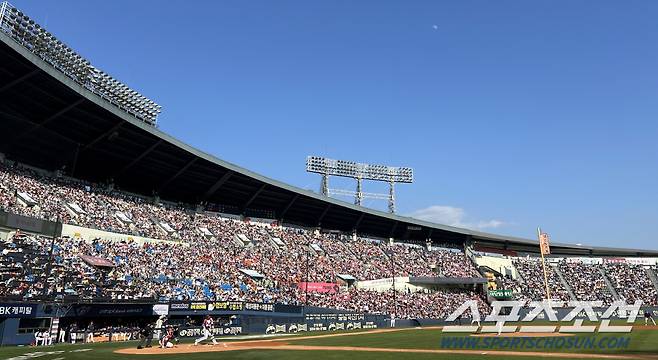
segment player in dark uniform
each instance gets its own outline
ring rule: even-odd
[[[153,324],[149,323],[144,326],[144,327],[140,329],[139,333],[140,337],[140,341],[137,347],[137,349],[142,349],[144,346],[148,348],[151,347],[151,343],[153,339]]]
[[[650,319],[654,326],[656,326],[656,323],[654,319],[653,318],[652,313],[650,309],[645,309],[644,314],[645,322],[645,326],[647,326]]]
[[[176,347],[180,342],[180,336],[181,338],[180,329],[181,331],[180,326],[173,326],[173,338],[172,342]]]

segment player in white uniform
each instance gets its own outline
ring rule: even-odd
[[[155,327],[155,337],[158,341],[162,338],[163,334],[163,327],[164,323],[166,320],[166,315],[161,315],[156,322]]]
[[[43,339],[42,332],[40,331],[38,331],[34,333],[35,339],[35,346],[38,346],[43,345]]]
[[[44,346],[48,346],[52,345],[52,339],[51,334],[49,331],[45,331],[43,332],[42,333],[42,342]]]
[[[214,325],[214,321],[210,315],[206,315],[205,319],[203,321],[202,328],[202,332],[203,336],[202,337],[195,340],[194,345],[196,346],[200,343],[208,339],[209,337],[212,341],[212,345],[217,345],[217,342],[214,336],[211,331],[212,331]]]

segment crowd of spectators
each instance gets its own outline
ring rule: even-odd
[[[101,186],[61,176],[54,176],[29,168],[0,163],[0,209],[6,211],[22,215],[53,221],[57,219],[65,223],[118,233],[130,234],[158,239],[164,238],[170,239],[188,235],[191,218],[187,210],[174,206],[156,205],[139,196],[113,190],[111,185]]]
[[[629,303],[633,303],[637,300],[642,300],[645,305],[658,306],[658,294],[647,273],[647,269],[641,265],[621,263],[604,263],[605,273],[621,299]]]
[[[565,280],[570,287],[577,300],[586,301],[603,301],[606,305],[614,301],[614,297],[608,288],[603,275],[598,264],[587,264],[580,262],[569,262],[563,260],[558,263],[558,270],[562,273]]]
[[[284,228],[271,228],[218,217],[205,217],[202,225],[214,233],[212,237],[199,236],[194,244],[167,242],[147,243],[106,241],[98,239],[89,242],[66,237],[57,240],[54,245],[52,269],[48,270],[48,254],[51,239],[16,233],[9,242],[2,243],[2,274],[4,282],[0,285],[0,295],[31,297],[45,295],[53,297],[76,296],[83,298],[139,299],[150,298],[161,300],[234,300],[268,302],[298,303],[303,300],[298,288],[300,282],[336,282],[339,274],[355,274],[361,281],[391,277],[391,267],[374,268],[378,263],[369,263],[362,257],[367,271],[360,271],[359,260],[354,256],[364,249],[371,254],[379,245],[362,239],[353,240],[330,235],[314,235],[304,230]],[[397,270],[395,276],[428,275],[433,270],[409,267]],[[424,257],[418,253],[426,252],[430,254],[437,252],[416,248],[413,255],[426,265],[431,255]],[[247,235],[251,242],[246,246],[234,238],[237,233]],[[354,244],[353,254],[340,253],[334,257],[334,251],[347,248]],[[255,278],[245,273],[244,269],[254,271],[264,276]],[[272,237],[285,241],[283,246],[277,246]],[[94,259],[108,260],[106,264],[93,263]],[[312,251],[312,244],[322,251]],[[50,284],[44,288],[45,280]]]
[[[465,300],[476,300],[483,310],[487,307],[482,295],[466,290],[439,290],[423,292],[396,292],[396,302],[391,294],[342,286],[338,293],[311,293],[308,300],[298,284],[305,282],[342,283],[346,275],[359,281],[405,276],[431,276],[461,278],[481,277],[463,250],[447,244],[437,247],[398,243],[334,233],[324,233],[228,218],[179,206],[166,205],[145,198],[116,191],[110,186],[99,186],[59,176],[51,176],[32,169],[0,164],[0,209],[13,213],[118,233],[131,234],[149,238],[178,241],[112,242],[101,239],[89,241],[65,237],[55,241],[52,266],[49,262],[50,239],[18,233],[1,245],[0,266],[0,296],[31,298],[40,296],[88,298],[176,300],[227,300],[305,304],[380,313],[397,312],[397,317],[444,317]],[[569,294],[556,272],[561,272],[579,300],[610,299],[602,273],[582,264],[561,263],[555,267],[546,266],[553,299],[569,300]],[[605,269],[620,295],[628,299],[656,300],[655,289],[646,275],[639,281],[643,269],[611,265]],[[522,280],[504,285],[515,290],[516,298],[530,300],[544,299],[543,273],[540,261],[534,258],[518,258],[513,262]],[[93,259],[106,260],[105,264],[94,263]]]
[[[194,246],[199,245],[199,228],[206,228],[217,237],[225,239],[236,233],[242,233],[249,238],[262,239],[262,229],[241,226],[220,221],[215,217],[169,205],[151,203],[140,197],[130,195],[104,187],[58,176],[52,177],[31,169],[0,164],[0,209],[18,214],[51,220],[60,219],[65,223],[114,232],[138,235],[156,239],[180,239]],[[335,241],[338,235],[324,235],[317,239],[310,239],[308,235],[294,230],[281,230],[281,240],[286,242],[286,248],[298,257],[303,255],[304,249],[312,240],[323,248],[324,256],[320,261],[317,272],[330,279],[331,271],[325,271],[324,267],[341,269],[342,273],[351,275],[358,279],[373,279],[383,277],[382,271],[394,272],[401,275],[427,276],[436,273],[452,277],[477,277],[477,271],[461,249],[453,249],[437,251],[426,251],[422,246],[397,244],[391,245],[368,239],[347,243]],[[18,193],[27,194],[35,203],[26,207],[18,201]]]
[[[544,271],[540,259],[528,257],[529,258],[515,258],[513,263],[520,277],[519,281],[514,283],[515,287],[514,295],[516,299],[538,301],[546,298],[544,279]],[[556,269],[551,266],[547,263],[545,268],[552,299],[564,301],[571,300],[568,291],[563,285],[559,278]]]
[[[194,245],[198,244],[199,228],[204,227],[210,230],[213,234],[221,236],[239,231],[250,237],[257,228],[242,227],[238,230],[235,226],[227,229],[226,223],[217,221],[215,217],[174,206],[148,202],[143,198],[112,190],[107,186],[99,186],[59,176],[52,176],[27,168],[0,164],[0,208],[13,213],[51,220],[60,219],[65,223],[114,232],[138,235],[156,239],[179,239]],[[322,236],[315,241],[323,248],[325,265],[333,268],[337,267],[358,279],[372,279],[382,277],[383,268],[403,275],[426,276],[436,273],[452,277],[468,277],[479,276],[471,261],[465,257],[462,248],[427,252],[423,246],[397,244],[391,245],[368,239],[347,244],[336,241],[336,236]],[[283,230],[282,238],[288,249],[299,254],[311,240],[302,233],[296,234],[294,230]],[[19,192],[28,195],[35,203],[27,206],[18,202]],[[320,269],[318,273],[327,275],[326,271]]]
[[[52,220],[57,218],[67,223],[110,231],[165,239],[172,236],[184,242],[113,242],[97,239],[90,242],[66,237],[55,241],[52,267],[48,269],[50,239],[18,233],[2,245],[3,281],[0,285],[0,296],[31,298],[40,296],[86,298],[184,300],[231,300],[290,303],[306,303],[306,293],[299,290],[299,282],[337,282],[341,275],[349,275],[358,280],[371,280],[395,276],[446,276],[469,277],[478,276],[477,271],[461,250],[444,248],[429,250],[418,245],[391,244],[377,240],[266,225],[219,217],[215,214],[199,213],[147,203],[143,199],[105,190],[63,178],[51,178],[29,169],[1,167],[0,172],[0,204],[5,211]],[[386,312],[386,294],[353,289],[339,294],[315,296],[308,300],[333,307]],[[460,296],[440,292],[400,294],[400,303],[405,305],[401,316],[424,316],[448,309],[440,299],[458,300]],[[84,257],[109,260],[111,267],[89,263]],[[242,269],[251,270],[263,275],[263,279],[249,276]],[[422,311],[415,311],[428,303],[437,304]],[[157,224],[165,222],[170,231]],[[117,216],[118,211],[130,222]],[[33,200],[33,204],[26,204],[25,199]],[[352,297],[356,304],[346,303]],[[23,202],[18,201],[20,191]]]
[[[427,269],[437,274],[441,274],[446,277],[469,278],[481,276],[470,259],[465,256],[463,249],[456,248],[452,245],[448,244],[443,244],[439,247],[434,247],[435,251],[424,251],[424,246],[399,243],[395,243],[390,245],[385,246],[385,252],[391,255],[395,260],[395,268],[402,269],[402,273],[413,274],[416,276],[431,276],[431,272],[426,271],[422,273],[418,273],[418,269]]]
[[[658,293],[648,273],[656,270],[656,265],[639,265],[626,262],[608,262],[590,263],[574,260],[562,259],[556,262],[546,262],[546,268],[551,296],[553,300],[569,301],[573,300],[586,301],[601,301],[606,306],[617,300],[623,300],[630,304],[641,299],[644,305],[658,306]],[[514,299],[529,301],[538,301],[546,299],[543,270],[540,258],[525,257],[513,259],[513,264],[520,277],[514,280],[505,276],[499,279],[503,288],[513,290]],[[562,275],[564,282],[560,281],[558,273]],[[616,299],[613,289],[619,295]],[[570,289],[573,296],[568,293]]]
[[[0,242],[0,293],[4,296],[9,296],[31,298],[43,294],[45,288],[44,283],[46,279],[46,273],[49,260],[49,254],[48,249],[45,245],[46,239],[42,238],[31,237],[24,234],[16,234],[9,242]]]
[[[227,300],[305,304],[379,313],[390,312],[393,305],[390,294],[352,288],[335,293],[312,293],[307,302],[306,293],[297,286],[301,282],[334,282],[338,274],[350,271],[333,261],[329,251],[350,246],[337,237],[331,242],[331,236],[314,236],[304,231],[281,228],[267,229],[257,225],[246,226],[237,221],[218,218],[211,222],[207,221],[203,224],[216,233],[223,231],[228,236],[236,232],[249,233],[251,244],[246,246],[228,238],[201,238],[193,245],[171,242],[149,243],[103,241],[99,239],[89,242],[66,237],[56,240],[53,249],[53,262],[50,270],[48,265],[50,239],[17,233],[8,242],[2,243],[0,296],[31,298],[42,296],[61,298],[70,297],[88,299],[148,299],[164,301],[181,300]],[[411,293],[398,291],[398,317],[437,316],[451,311],[466,298],[478,299],[484,305],[481,295],[465,291]],[[370,254],[377,246],[366,240],[355,240],[355,251],[364,245]],[[312,252],[307,244],[321,238],[324,251]],[[390,277],[389,268],[367,273],[374,278]],[[268,238],[270,231],[284,240],[285,246],[278,246]],[[265,279],[255,278],[244,273],[241,269],[253,270],[263,275]],[[353,262],[345,262],[358,269],[356,258],[352,256]],[[428,261],[415,252],[413,256]]]
[[[398,318],[445,318],[466,301],[471,300],[476,301],[481,317],[492,311],[481,295],[475,292],[462,289],[444,289],[433,291],[421,291],[397,290],[394,295],[392,290],[381,292],[370,290],[352,288],[348,291],[326,296],[315,293],[309,295],[309,305],[324,307],[330,307],[368,313],[387,314],[394,314]],[[471,312],[467,310],[464,316],[469,316]]]

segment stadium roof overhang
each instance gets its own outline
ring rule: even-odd
[[[370,209],[333,199],[268,178],[222,160],[188,145],[137,119],[81,86],[0,31],[0,114],[3,136],[0,142],[0,151],[13,160],[51,171],[63,169],[66,174],[89,181],[102,183],[112,180],[120,189],[145,195],[158,194],[162,199],[191,204],[206,202],[225,205],[230,213],[246,214],[251,209],[268,210],[277,218],[291,224],[345,231],[354,231],[376,237],[421,241],[431,237],[435,242],[454,242],[475,241],[491,247],[536,252],[538,247],[536,241],[481,232],[432,223]],[[565,244],[552,244],[553,253],[610,256],[658,256],[658,251],[585,247]]]

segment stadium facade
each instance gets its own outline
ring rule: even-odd
[[[258,218],[284,225],[281,235],[294,227],[358,235],[365,238],[429,245],[452,245],[437,252],[443,255],[428,258],[420,275],[394,271],[394,242],[390,241],[391,254],[381,253],[376,274],[358,279],[346,273],[340,274],[344,284],[357,280],[368,287],[353,293],[379,305],[384,296],[392,295],[392,305],[376,311],[337,310],[336,303],[308,304],[309,282],[329,293],[339,292],[336,276],[329,283],[309,278],[310,239],[306,246],[305,266],[300,265],[303,248],[276,238],[290,259],[296,256],[290,268],[306,274],[285,284],[294,294],[289,302],[213,299],[205,294],[178,299],[168,291],[166,301],[145,296],[111,298],[106,304],[98,300],[98,286],[89,291],[72,279],[68,285],[89,296],[77,296],[69,303],[31,293],[28,297],[0,301],[0,344],[29,344],[36,328],[58,336],[60,322],[70,324],[66,334],[87,334],[91,320],[103,319],[112,324],[125,317],[149,321],[162,314],[183,318],[208,315],[239,319],[241,326],[223,325],[214,329],[222,334],[344,330],[387,326],[388,316],[403,318],[395,297],[406,294],[412,300],[412,289],[423,296],[439,288],[451,289],[438,298],[416,297],[419,307],[407,313],[436,314],[426,311],[430,301],[472,297],[493,300],[490,273],[498,272],[501,297],[512,298],[511,285],[521,290],[516,293],[523,299],[542,299],[543,293],[537,263],[516,261],[539,251],[537,241],[476,231],[432,223],[353,205],[262,176],[192,147],[157,129],[158,105],[100,71],[10,5],[3,2],[0,13],[0,119],[4,136],[0,144],[0,166],[4,158],[63,177],[103,184],[159,202],[178,203],[192,210],[210,210],[242,219]],[[553,243],[551,267],[556,269],[550,282],[558,289],[558,299],[582,299],[592,295],[610,301],[625,298],[648,298],[654,307],[658,302],[658,251],[584,246]],[[63,232],[59,224],[0,211],[0,232],[17,228],[47,236]],[[131,254],[102,253],[106,258],[95,258],[88,254],[68,253],[69,258],[83,257],[95,267],[113,267],[109,258],[125,266],[130,256],[137,258],[158,251],[157,246],[173,251],[182,243],[157,245],[147,251],[139,243]],[[32,239],[16,231],[4,245],[10,254],[22,240],[28,253],[40,255],[52,267],[55,235],[46,253],[43,239]],[[188,279],[175,279],[171,284],[151,276],[147,269],[140,285],[166,284],[176,288]],[[438,321],[437,317],[406,317],[397,326],[415,326]],[[109,240],[86,249],[91,253],[118,243],[128,249],[126,242]],[[439,273],[436,266],[441,259],[461,271]],[[137,276],[113,282],[119,295]],[[211,271],[203,275],[220,285],[223,280],[210,262]],[[645,280],[638,285],[651,293],[637,295],[637,280],[624,278],[628,274]],[[55,280],[45,270],[43,296]],[[199,336],[199,327],[188,327],[184,336]],[[33,268],[23,272],[36,290]],[[71,328],[79,321],[87,323],[87,330]],[[339,254],[339,240],[326,246]],[[365,259],[350,253],[358,266]],[[248,269],[248,277],[264,276]],[[284,260],[279,258],[269,266],[276,267]],[[211,235],[198,237],[200,242],[210,239]],[[610,264],[610,277],[602,268]],[[275,293],[281,293],[282,287],[274,286]],[[365,257],[374,257],[367,247]],[[57,291],[66,294],[65,285]],[[352,283],[344,287],[359,288]]]
[[[357,233],[374,237],[416,241],[438,240],[442,242],[473,243],[488,247],[517,251],[537,251],[537,241],[475,231],[423,221],[353,205],[271,179],[220,159],[188,145],[165,133],[128,110],[117,106],[111,99],[91,90],[77,79],[55,67],[38,54],[33,46],[19,43],[6,26],[0,34],[0,112],[5,140],[0,143],[0,150],[7,158],[50,171],[62,170],[68,176],[98,183],[111,181],[122,190],[195,206],[199,204],[214,204],[221,212],[275,219],[282,223]],[[656,256],[658,252],[633,249],[596,247],[553,243],[552,249],[555,254],[610,256]]]

